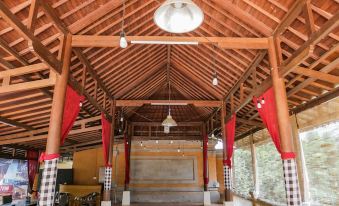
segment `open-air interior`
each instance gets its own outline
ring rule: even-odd
[[[334,0],[86,0],[0,0],[0,205],[56,205],[65,206],[100,205],[104,206],[117,205],[214,205],[237,206],[264,205],[332,206],[339,205],[339,37],[339,2]]]

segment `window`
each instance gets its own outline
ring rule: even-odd
[[[261,199],[275,204],[279,203],[286,204],[286,194],[284,184],[282,161],[279,154],[276,149],[272,141],[268,141],[256,147],[257,167],[258,174],[259,194],[259,199]]]
[[[306,169],[307,173],[306,178],[306,183],[308,183],[308,198],[312,205],[339,205],[339,122],[335,122],[333,123],[300,133],[301,144],[303,151]]]
[[[254,188],[253,171],[252,162],[251,151],[250,147],[240,147],[242,148],[237,148],[234,152],[234,163],[233,167],[234,177],[234,188],[236,193],[242,196],[246,197],[250,197],[249,192],[253,192]]]
[[[12,195],[13,200],[23,199],[27,196],[28,183],[29,185],[28,180],[27,161],[26,160],[8,159],[1,159],[0,157],[0,195]]]

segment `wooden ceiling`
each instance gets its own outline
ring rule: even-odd
[[[168,99],[168,78],[171,86],[171,98],[181,100],[229,100],[232,93],[234,104],[240,108],[237,115],[242,119],[237,124],[237,136],[240,137],[252,130],[260,128],[261,123],[254,106],[251,102],[244,102],[244,98],[250,95],[252,87],[258,87],[268,81],[270,74],[266,50],[244,49],[225,49],[213,44],[185,45],[144,45],[130,44],[126,49],[107,47],[73,48],[71,67],[71,73],[73,80],[84,86],[87,98],[81,110],[78,121],[98,116],[100,105],[109,105],[108,97],[124,100]],[[288,0],[284,1],[270,0],[193,0],[203,11],[205,16],[203,24],[195,31],[178,36],[199,37],[265,37],[276,36],[280,41],[283,64],[290,61],[302,51],[305,45],[311,44],[309,53],[299,62],[294,62],[294,69],[285,76],[289,106],[291,110],[297,110],[309,102],[313,102],[327,94],[338,96],[335,77],[339,77],[338,60],[338,48],[339,34],[338,23],[339,3],[335,0]],[[1,15],[6,15],[4,11],[8,8],[33,36],[56,58],[60,55],[63,36],[65,31],[75,35],[96,35],[117,36],[121,33],[122,11],[122,1],[112,0],[48,0],[44,1],[34,0],[3,0],[1,4]],[[3,140],[11,139],[14,134],[46,128],[49,124],[53,87],[10,93],[0,93],[0,144],[9,143]],[[42,62],[41,57],[31,49],[26,33],[15,27],[5,18],[0,18],[0,72]],[[153,21],[153,14],[164,0],[126,0],[126,9],[124,30],[128,36],[172,36],[156,26]],[[181,122],[213,122],[210,130],[215,129],[220,121],[217,108],[188,106],[172,106],[173,118]],[[157,106],[145,105],[140,107],[123,107],[118,109],[118,113],[131,121],[161,122],[167,114],[168,106]],[[65,146],[100,139],[100,132],[94,130],[70,135]],[[38,73],[22,75],[10,80],[16,83],[40,79],[48,75],[50,71],[42,71]],[[24,147],[44,148],[45,138],[35,140],[18,142],[14,144]],[[318,38],[317,34],[322,32],[321,28],[332,23],[331,31]],[[219,82],[218,86],[212,86],[213,70],[217,71]],[[31,18],[35,11],[37,16],[35,20]],[[324,76],[311,71],[323,72]],[[90,126],[97,126],[98,121]],[[243,83],[239,90],[239,82]],[[93,104],[93,98],[98,104]]]

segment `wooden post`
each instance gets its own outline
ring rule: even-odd
[[[254,191],[252,195],[253,201],[254,206],[255,204],[256,200],[258,192],[259,192],[259,185],[258,180],[257,167],[256,150],[254,143],[254,136],[255,135],[251,134],[250,139],[250,146],[251,150],[252,164],[253,175],[254,187]]]
[[[233,201],[233,197],[232,192],[230,188],[227,189],[227,187],[226,182],[230,182],[231,180],[230,175],[230,171],[231,171],[226,165],[227,154],[226,139],[225,123],[226,109],[226,104],[223,100],[222,104],[221,113],[221,125],[223,144],[223,159],[224,161],[223,166],[225,191],[225,201],[227,202],[231,202]]]
[[[206,124],[203,124],[202,126],[203,150],[203,171],[204,187],[204,191],[208,191],[208,184],[209,180],[208,173],[208,138],[206,130]]]
[[[68,80],[71,56],[72,52],[71,42],[72,38],[70,34],[66,34],[65,37],[64,60],[62,67],[62,71],[61,75],[58,75],[54,89],[50,120],[50,122],[46,147],[46,155],[50,157],[48,160],[45,160],[44,169],[41,182],[40,194],[39,201],[39,205],[50,205],[54,203],[54,196],[56,184],[57,164],[60,145],[62,124],[63,118],[63,114],[67,84]]]
[[[291,117],[292,129],[294,146],[294,150],[296,151],[297,158],[296,156],[297,165],[297,169],[299,180],[299,184],[301,196],[301,198],[303,202],[307,201],[307,199],[305,195],[306,188],[304,176],[303,158],[299,135],[299,128],[297,123],[297,119],[296,115],[292,115]]]
[[[285,186],[287,201],[287,206],[294,205],[301,205],[301,201],[299,188],[298,184],[298,176],[296,170],[296,161],[292,154],[294,151],[293,144],[292,131],[289,116],[289,110],[288,105],[285,85],[284,78],[280,77],[278,67],[277,51],[274,38],[269,36],[269,60],[271,67],[271,73],[273,85],[273,88],[275,95],[276,108],[279,130],[283,163],[283,166],[285,182]],[[283,157],[283,154],[289,154],[288,157]]]
[[[112,182],[112,177],[113,159],[113,150],[114,140],[115,122],[115,118],[116,102],[115,100],[111,100],[111,109],[110,107],[112,119],[111,124],[111,133],[109,145],[108,159],[108,163],[110,164],[109,168],[105,168],[107,171],[107,169],[110,170],[109,174],[111,182]],[[104,190],[103,196],[103,200],[106,201],[111,201],[111,188],[108,190]],[[105,97],[104,100],[105,102]]]

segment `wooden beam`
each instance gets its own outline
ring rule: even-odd
[[[311,6],[311,2],[310,0],[306,0],[306,4],[305,4],[303,12],[305,17],[305,22],[307,29],[308,33],[308,37],[310,37],[316,30],[314,20],[313,14]]]
[[[337,76],[314,70],[302,67],[296,67],[293,71],[293,72],[306,76],[317,79],[321,80],[335,84],[338,84],[339,82],[339,76]]]
[[[241,84],[245,82],[252,73],[258,66],[264,58],[266,56],[267,52],[266,50],[261,52],[255,57],[255,58],[253,62],[241,77],[238,81],[227,94],[225,98],[225,102],[226,101],[230,98],[231,94],[235,93],[239,88]]]
[[[16,127],[25,129],[26,130],[34,130],[34,128],[30,126],[23,124],[14,120],[13,120],[3,117],[0,116],[0,123],[6,124],[7,125]]]
[[[61,72],[61,64],[57,59],[41,42],[38,38],[34,36],[33,32],[30,31],[7,7],[3,1],[0,1],[0,16],[12,27],[21,35],[28,41],[29,47],[39,58],[47,64],[58,73],[60,74]]]
[[[101,7],[90,13],[84,17],[80,19],[73,24],[68,28],[71,33],[74,34],[78,33],[80,31],[84,28],[88,26],[102,17],[106,15],[110,12],[117,8],[117,7],[121,5],[121,2],[119,1],[109,1],[105,4],[101,5]]]
[[[311,100],[304,104],[302,104],[291,110],[291,114],[296,114],[301,112],[319,105],[330,100],[338,97],[339,95],[339,87],[338,87],[334,89],[334,90],[321,95],[320,96],[316,98]]]
[[[305,4],[306,0],[296,0],[292,6],[281,21],[281,22],[277,27],[274,32],[274,35],[277,36],[283,33],[291,24],[299,15],[303,9]]]
[[[249,25],[259,32],[265,35],[266,36],[271,36],[272,34],[272,29],[261,21],[260,21],[253,16],[248,13],[247,11],[243,10],[229,0],[214,0],[213,2],[229,13],[236,17],[248,25]]]
[[[305,59],[308,55],[311,49],[314,45],[318,43],[327,35],[334,29],[339,25],[339,11],[318,30],[312,34],[310,38],[296,51],[293,56],[286,60],[281,66],[279,70],[279,76],[285,76],[299,65],[301,59]],[[253,96],[257,96],[262,94],[265,91],[272,86],[272,82],[271,78],[267,78],[255,91],[252,91],[246,99],[242,102],[240,104],[235,110],[235,112],[239,111],[251,101]],[[304,86],[312,81],[312,78],[309,78],[288,92],[287,95],[289,96],[291,95]],[[320,72],[327,72],[336,65],[339,60],[338,58],[330,64],[324,67]],[[226,120],[230,119],[231,115],[227,115]]]
[[[145,104],[161,104],[166,105],[170,102],[172,104],[183,104],[183,105],[187,104],[192,104],[197,107],[220,107],[221,105],[221,101],[207,100],[162,100],[116,100],[116,106],[121,107],[121,106],[128,107],[139,107],[144,105]]]
[[[252,120],[249,120],[237,117],[236,120],[236,121],[247,125],[254,126],[261,128],[265,128],[265,125],[261,122],[256,121]]]
[[[24,75],[37,72],[44,70],[49,69],[44,63],[40,63],[32,65],[26,66],[25,66],[14,69],[4,71],[0,72],[0,79],[3,79],[2,85],[0,87],[0,93],[8,93],[13,92],[24,91],[34,89],[38,89],[47,87],[52,86],[54,85],[56,81],[56,77],[55,73],[51,70],[50,71],[50,75],[48,79],[36,80],[34,80],[26,82],[22,82],[14,84],[13,83],[12,85],[10,80],[12,77]]]
[[[31,3],[31,4],[29,12],[28,20],[27,24],[27,28],[34,33],[35,28],[35,24],[37,19],[38,10],[39,6],[39,1],[41,0],[32,0]]]
[[[163,42],[173,43],[182,42],[196,42],[200,44],[209,44],[213,43],[218,44],[219,47],[227,49],[268,49],[268,42],[267,38],[255,38],[233,37],[193,37],[171,36],[127,36],[126,38],[129,42],[134,41],[150,41],[156,44],[165,44]],[[73,35],[73,41],[72,46],[75,47],[119,47],[120,36],[105,36],[83,35]]]
[[[92,78],[96,81],[98,85],[105,93],[110,99],[114,99],[114,98],[111,94],[106,86],[97,74],[88,60],[79,49],[75,48],[77,49],[73,49],[74,52],[82,63],[85,65],[87,71],[91,74]]]

